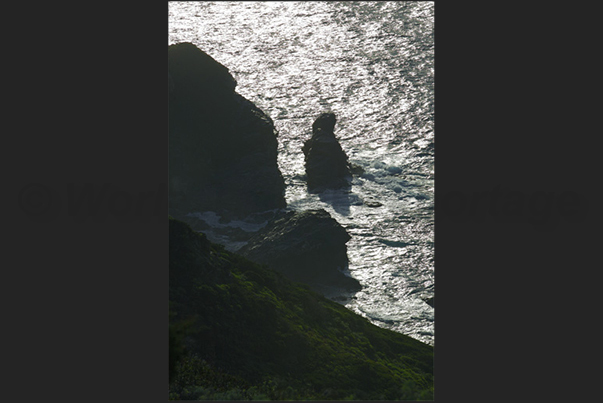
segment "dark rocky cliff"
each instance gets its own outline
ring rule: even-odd
[[[226,67],[190,43],[179,43],[168,47],[169,145],[169,213],[178,218],[191,211],[213,211],[233,217],[243,217],[252,213],[285,207],[284,190],[284,181],[277,165],[277,134],[271,119],[251,102],[235,92],[236,82]]]
[[[327,295],[330,289],[343,289],[349,291],[359,291],[362,287],[357,280],[344,274],[348,267],[348,261],[346,244],[350,236],[343,227],[323,209],[298,212],[288,212],[276,217],[254,236],[249,241],[238,253],[254,261],[265,264],[282,273],[291,280],[302,282],[309,285],[313,290]]]

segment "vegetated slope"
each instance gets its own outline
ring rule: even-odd
[[[187,224],[170,217],[169,227],[170,245],[170,400],[219,399],[233,400],[242,399],[430,399],[433,395],[433,347],[404,335],[377,327],[364,318],[310,290],[307,286],[290,281],[278,273],[225,250],[222,246],[209,242],[204,235],[193,231]]]

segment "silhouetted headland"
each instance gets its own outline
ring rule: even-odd
[[[242,217],[255,212],[284,208],[286,204],[284,197],[284,181],[277,164],[277,134],[272,120],[250,101],[235,92],[236,82],[226,67],[189,42],[168,46],[169,126],[169,211],[173,216],[182,218],[184,213],[192,211],[211,211],[236,217]]]

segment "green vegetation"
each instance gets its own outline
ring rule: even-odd
[[[170,400],[378,400],[433,400],[433,348],[407,336],[372,325],[368,320],[310,290],[306,285],[291,282],[278,273],[225,250],[222,246],[209,242],[203,234],[195,233],[186,223],[170,218]]]

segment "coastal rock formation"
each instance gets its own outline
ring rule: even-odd
[[[336,121],[335,113],[327,112],[320,115],[315,121],[312,126],[313,132],[312,137],[304,143],[302,148],[305,158],[305,166],[307,177],[308,190],[311,192],[318,192],[328,188],[341,188],[349,186],[349,180],[351,176],[350,164],[348,162],[348,158],[334,134],[334,128]]]
[[[424,299],[425,302],[433,308],[434,306],[434,297],[430,297],[432,298],[428,298]]]
[[[250,101],[235,92],[236,82],[226,67],[190,43],[179,43],[168,47],[169,153],[169,213],[176,217],[182,217],[190,211],[213,211],[233,217],[243,217],[252,213],[286,207],[284,196],[284,181],[277,165],[277,134],[271,119]]]
[[[351,238],[343,227],[323,209],[298,212],[291,212],[283,213],[267,224],[264,228],[254,235],[246,245],[236,252],[251,260],[264,264],[282,273],[291,280],[306,283],[316,291],[321,292],[328,287],[357,291],[361,288],[358,281],[344,274],[348,264],[346,242]]]

